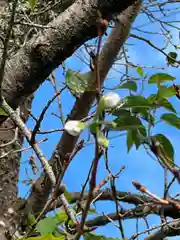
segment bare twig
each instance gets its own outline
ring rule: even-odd
[[[66,87],[63,87],[62,89],[55,94],[52,98],[52,99],[49,100],[42,111],[38,120],[37,121],[32,133],[31,138],[31,142],[34,143],[35,141],[35,137],[40,128],[41,123],[47,110],[51,104],[56,98],[57,97],[59,96]]]
[[[43,154],[40,149],[37,143],[32,143],[31,138],[32,138],[32,134],[31,133],[19,116],[16,113],[7,103],[3,97],[2,109],[3,108],[4,110],[14,122],[22,132],[26,138],[29,143],[32,147],[40,161],[42,165],[43,169],[46,173],[50,180],[52,184],[52,186],[55,186],[56,182],[56,179],[51,166],[49,165],[48,161]]]
[[[96,140],[95,149],[95,157],[93,161],[93,165],[91,175],[89,186],[89,192],[85,207],[83,211],[81,220],[80,225],[80,233],[77,233],[76,238],[74,239],[78,240],[81,236],[82,233],[83,235],[84,227],[86,219],[90,206],[91,203],[93,199],[94,195],[94,190],[96,186],[96,181],[97,169],[100,157],[102,156],[102,151],[100,151],[99,146],[97,140],[98,139],[94,139]]]

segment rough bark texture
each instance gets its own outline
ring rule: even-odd
[[[1,158],[0,171],[0,183],[1,181],[0,188],[0,221],[2,221],[6,224],[6,228],[12,233],[15,229],[14,220],[11,215],[8,209],[12,209],[15,213],[14,207],[18,201],[17,195],[18,193],[18,185],[17,187],[18,182],[20,163],[21,151],[15,152],[16,150],[20,150],[22,146],[23,142],[23,135],[19,130],[18,132],[16,140],[15,139],[15,134],[16,128],[13,122],[9,118],[1,125],[0,132],[0,154]],[[20,109],[22,120],[26,121],[28,117],[28,111],[31,107],[32,98],[28,98],[23,105],[22,103]],[[3,240],[4,229],[0,226],[0,239]],[[16,215],[20,214],[18,211]],[[11,144],[7,144],[11,142]],[[14,141],[12,142],[13,138]]]
[[[177,211],[176,207],[171,204],[163,205],[153,202],[152,198],[139,194],[135,194],[121,191],[117,191],[116,194],[117,200],[121,199],[122,202],[134,205],[135,207],[133,210],[126,215],[126,218],[137,217],[138,213],[138,217],[142,217],[148,214],[155,214],[159,215],[163,212],[165,217],[170,217],[174,219],[176,219],[180,218],[180,212]],[[107,189],[103,191],[99,191],[95,198],[98,197],[96,201],[114,201],[114,198],[111,189]],[[71,195],[71,203],[76,203],[80,198],[80,192],[72,192]],[[49,207],[49,210],[53,210],[55,207],[61,207],[62,205],[61,201],[57,200],[56,202]],[[91,224],[95,223],[99,224],[104,225],[108,223],[108,221],[104,222],[105,219],[102,217],[103,218],[99,218],[100,219],[104,219],[103,222],[99,222],[99,221],[98,218],[93,221],[92,220]],[[88,192],[85,192],[83,196],[83,200],[86,200],[88,196]],[[113,216],[116,217],[117,220],[117,216]],[[113,214],[116,215],[118,214]]]
[[[39,86],[49,75],[57,67],[67,58],[73,54],[76,49],[89,39],[97,36],[97,30],[96,21],[98,17],[98,8],[104,17],[109,18],[114,14],[118,12],[121,12],[134,2],[134,0],[129,0],[122,3],[117,0],[102,1],[98,0],[85,4],[84,0],[79,0],[72,5],[64,12],[48,25],[48,28],[44,29],[44,31],[40,32],[35,36],[15,55],[10,59],[6,66],[4,82],[2,87],[3,89],[4,95],[8,103],[15,109],[24,99],[35,91]]]

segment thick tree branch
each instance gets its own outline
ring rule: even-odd
[[[134,2],[134,0],[128,0],[124,2],[117,0],[112,0],[106,1],[94,0],[92,4],[91,1],[78,0],[47,26],[49,27],[35,36],[14,56],[10,60],[6,65],[3,85],[2,87],[5,99],[11,107],[15,108],[28,96],[37,89],[42,82],[47,78],[52,71],[56,68],[67,58],[72,55],[75,50],[83,44],[87,40],[97,36],[97,28],[96,23],[98,16],[98,9],[104,17],[110,19],[114,13],[121,12]]]
[[[175,206],[171,205],[173,204],[162,205],[156,202],[151,198],[140,194],[136,194],[125,192],[117,191],[116,197],[119,202],[122,202],[135,205],[139,209],[138,212],[143,212],[145,208],[146,212],[145,211],[144,215],[149,214],[154,214],[161,215],[163,211],[163,213],[165,217],[170,217],[175,219],[180,218],[180,213]],[[107,189],[103,191],[99,191],[94,197],[97,201],[114,201],[111,190]],[[79,192],[72,192],[71,195],[71,204],[76,202],[80,200],[81,193]],[[58,207],[62,207],[61,201],[56,201],[55,203],[50,206],[49,211],[54,210],[54,206]],[[86,200],[88,196],[88,192],[85,192],[82,200]],[[148,206],[148,208],[145,207]],[[97,199],[95,198],[98,197]]]
[[[147,240],[160,240],[160,239],[162,240],[169,236],[169,237],[176,236],[180,235],[180,220],[176,219],[178,220],[173,223],[168,224],[164,223],[163,226],[161,225],[155,229],[159,228],[161,229],[153,233],[144,239]]]

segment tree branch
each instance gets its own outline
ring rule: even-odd
[[[44,30],[36,35],[15,55],[14,55],[6,65],[3,85],[2,86],[4,96],[8,104],[15,109],[24,99],[35,91],[36,91],[39,86],[49,75],[57,67],[67,58],[73,54],[75,50],[79,47],[86,41],[97,36],[97,30],[96,21],[98,17],[98,9],[106,19],[111,19],[114,13],[121,12],[134,2],[134,0],[128,0],[122,3],[118,0],[112,0],[106,1],[94,0],[93,4],[87,3],[86,5],[84,0],[78,0],[52,22],[48,24],[49,28]]]
[[[147,205],[148,204],[150,204],[146,210],[148,214],[155,214],[159,215],[163,212],[165,217],[170,217],[175,219],[180,218],[180,213],[175,206],[171,205],[173,204],[162,205],[156,202],[151,198],[140,194],[136,194],[125,192],[117,191],[116,197],[119,202],[122,202],[135,205],[135,206],[139,207],[139,211],[141,208],[141,212]],[[103,191],[99,191],[94,197],[97,201],[114,201],[111,190],[107,189]],[[80,200],[81,193],[79,192],[72,192],[70,193],[71,197],[71,205],[79,200]],[[54,210],[54,205],[55,204],[56,207],[60,207],[62,206],[61,201],[56,201],[54,204],[53,203],[48,210],[49,211]],[[88,192],[85,192],[82,200],[86,200],[88,196]],[[97,199],[95,198],[98,197]]]
[[[176,236],[180,235],[180,221],[180,220],[177,220],[179,219],[171,221],[174,223],[169,223],[168,225],[168,222],[160,225],[157,227],[156,228],[160,228],[160,230],[156,232],[152,233],[152,234],[145,238],[145,240],[158,240],[162,239],[162,240],[169,236]],[[155,230],[155,226],[154,228]]]

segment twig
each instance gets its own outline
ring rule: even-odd
[[[37,134],[47,134],[51,133],[64,131],[64,129],[60,128],[56,128],[58,129],[52,129],[40,131],[37,132]]]
[[[63,114],[62,106],[60,98],[60,95],[58,95],[57,99],[59,107],[60,117],[62,125],[64,125],[65,122]],[[56,84],[56,78],[53,72],[52,72],[51,77],[52,77],[52,81],[51,81],[55,92],[57,95],[58,91]]]
[[[146,187],[142,185],[137,181],[134,181],[132,182],[134,186],[135,186],[137,190],[142,191],[140,192],[145,193],[151,197],[155,200],[162,204],[169,204],[169,201],[164,199],[160,198],[154,194],[150,192],[150,191],[146,189]]]
[[[65,161],[63,167],[62,165],[62,170],[60,172],[58,177],[57,178],[57,187],[60,186],[61,182],[66,171],[68,167],[72,160],[79,151],[83,148],[84,144],[84,140],[82,140],[77,144],[76,145],[72,152],[69,156],[66,156],[67,160]]]
[[[31,133],[22,120],[16,113],[7,103],[3,97],[2,107],[4,110],[14,122],[22,132],[26,138],[29,143],[32,147],[40,161],[45,172],[48,176],[51,182],[53,187],[54,187],[56,183],[56,179],[51,166],[49,165],[48,161],[43,154],[40,149],[37,143],[32,143],[31,138],[32,138],[32,134]]]
[[[169,184],[168,183],[166,190],[165,188],[164,197],[167,197],[168,192],[173,183],[175,182],[176,178],[177,177],[173,177]]]
[[[12,140],[6,143],[0,145],[0,148],[3,148],[14,143],[17,139],[18,133],[18,127],[17,129],[16,127],[14,136]]]
[[[121,233],[122,239],[125,239],[125,236],[123,227],[120,215],[119,214],[119,209],[117,197],[117,193],[115,183],[115,178],[113,177],[111,181],[112,196],[113,196],[115,204],[116,209],[116,213],[118,217],[119,229]]]
[[[153,44],[150,40],[140,36],[134,34],[130,34],[131,37],[141,40],[145,42],[155,49],[162,53],[164,56],[168,57],[175,62],[179,64],[180,64],[180,61],[178,61],[170,56],[167,55],[169,54],[167,54],[161,49]]]
[[[35,141],[35,137],[37,133],[40,128],[41,123],[47,110],[51,104],[56,98],[57,97],[61,94],[61,92],[67,87],[64,87],[52,97],[53,98],[49,100],[42,111],[38,120],[37,121],[32,133],[31,138],[31,142],[34,143]]]
[[[173,224],[177,223],[178,224],[180,220],[179,218],[177,219],[171,220],[156,226],[154,226],[148,229],[143,230],[145,231],[139,232],[137,233],[132,236],[129,240],[133,240],[137,238],[137,237],[150,231],[156,230],[156,229],[165,227],[167,225],[168,227],[168,224]],[[154,239],[158,240],[163,238],[152,238],[153,235],[157,233],[153,233],[153,234],[145,238],[144,239],[144,240],[148,240],[152,239],[156,240]],[[163,233],[163,237],[165,237],[164,235]],[[162,231],[161,229],[160,231]]]
[[[95,157],[93,161],[93,165],[92,169],[90,182],[89,185],[89,192],[86,203],[85,207],[83,211],[81,220],[80,225],[80,232],[76,235],[75,240],[79,240],[82,234],[83,234],[84,228],[85,223],[88,212],[92,201],[94,196],[94,190],[96,186],[96,179],[97,171],[99,160],[102,155],[102,150],[100,151],[98,143],[96,137],[95,139],[95,143],[96,141],[95,148]]]

